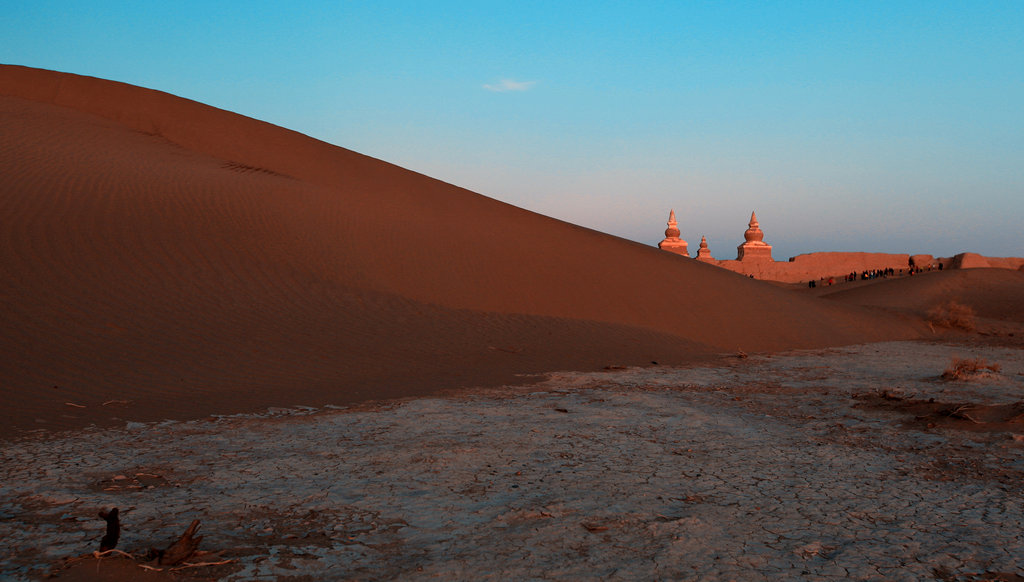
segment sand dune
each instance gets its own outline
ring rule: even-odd
[[[511,382],[517,374],[566,369],[591,369],[610,364],[677,363],[736,350],[759,351],[917,337],[921,323],[796,293],[648,247],[548,218],[284,129],[163,93],[99,79],[0,65],[0,300],[3,304],[0,422],[7,434],[28,428],[62,428],[117,418],[143,420],[245,411],[271,406],[314,405],[427,393],[441,389]]]
[[[975,268],[927,272],[911,277],[883,281],[879,284],[864,285],[828,293],[822,296],[851,304],[888,308],[922,316],[934,307],[952,301],[971,307],[979,317],[997,320],[1024,323],[1024,272],[998,268]]]

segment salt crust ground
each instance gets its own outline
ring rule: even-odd
[[[1016,401],[1024,398],[1024,350],[899,342],[744,359],[722,367],[633,369],[585,374],[556,374],[540,385],[450,397],[418,399],[335,411],[276,411],[263,415],[147,425],[4,442],[0,470],[0,535],[8,552],[0,560],[0,577],[38,578],[63,558],[95,550],[104,529],[97,510],[118,505],[123,515],[122,549],[134,550],[168,543],[194,519],[203,520],[204,548],[237,560],[226,579],[303,576],[313,579],[861,579],[916,580],[934,578],[937,568],[960,580],[985,571],[1024,574],[1024,448],[1011,434],[907,429],[897,414],[855,407],[854,393],[882,389],[909,395],[991,403]],[[952,356],[983,357],[1002,365],[1002,373],[970,383],[937,381]]]

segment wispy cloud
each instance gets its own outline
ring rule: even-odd
[[[496,92],[526,91],[532,88],[538,81],[518,81],[510,79],[502,79],[499,83],[483,85],[483,88],[489,91]]]

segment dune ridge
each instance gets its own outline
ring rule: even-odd
[[[442,389],[510,382],[519,374],[617,364],[678,363],[738,350],[761,351],[918,337],[924,329],[920,321],[798,294],[635,243],[555,220],[285,129],[157,91],[89,77],[0,65],[0,267],[3,310],[0,418],[7,430],[70,427],[113,419],[151,419],[253,410],[268,406],[314,405],[420,394]]]

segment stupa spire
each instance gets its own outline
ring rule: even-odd
[[[680,232],[677,225],[678,225],[674,211],[674,209],[670,210],[670,215],[667,224],[668,227],[665,232],[666,239],[678,239],[680,235]]]
[[[712,262],[710,261],[715,261],[711,255],[706,238],[703,234],[700,242],[696,258],[698,260]]]
[[[748,242],[759,242],[763,240],[764,234],[761,230],[755,212],[752,212],[751,218],[747,229],[744,234],[745,240]]]
[[[771,246],[763,241],[764,234],[760,227],[756,216],[756,212],[752,212],[748,228],[744,233],[745,242],[737,247],[737,260],[771,260]]]
[[[661,241],[658,245],[660,249],[686,256],[688,256],[688,245],[686,241],[681,239],[674,209],[671,209],[665,232],[665,239]]]

